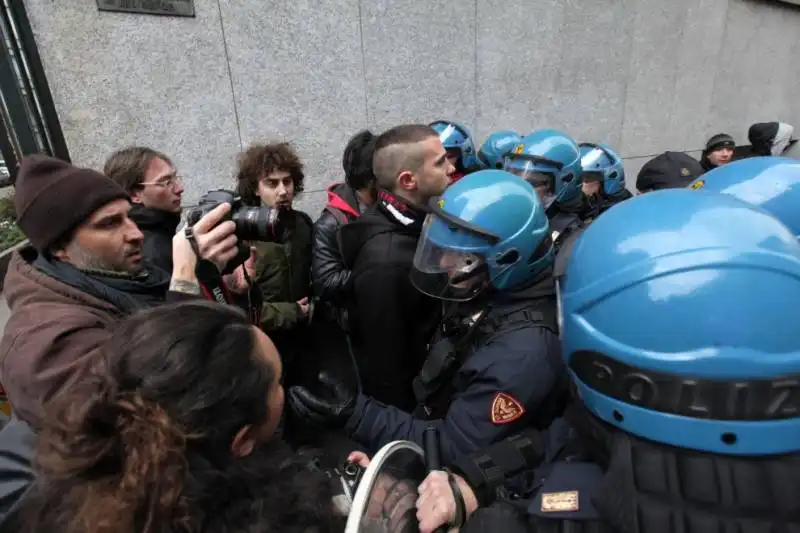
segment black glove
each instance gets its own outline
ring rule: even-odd
[[[356,401],[357,393],[355,389],[349,388],[346,384],[322,371],[318,378],[321,384],[319,393],[311,392],[308,388],[301,386],[294,386],[289,389],[288,394],[287,408],[291,411],[291,416],[297,420],[322,428],[342,428],[353,413]]]

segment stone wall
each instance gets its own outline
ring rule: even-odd
[[[314,216],[325,201],[324,187],[341,176],[341,152],[349,135],[366,126],[378,130],[400,123],[452,117],[472,127],[479,140],[500,127],[526,132],[539,127],[562,128],[580,140],[608,142],[627,157],[630,182],[649,155],[666,150],[697,150],[709,135],[725,130],[744,143],[748,126],[755,121],[780,120],[800,125],[800,9],[780,2],[744,0],[195,0],[195,19],[99,12],[95,0],[25,0],[71,154],[75,162],[98,167],[112,150],[131,143],[148,144],[171,155],[187,179],[190,202],[207,188],[231,185],[236,152],[254,140],[292,139],[307,163],[308,184],[303,204]]]

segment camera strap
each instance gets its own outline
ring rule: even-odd
[[[198,258],[195,273],[203,293],[205,297],[222,304],[231,304],[232,300],[229,292],[223,281],[221,274],[214,263],[203,259]]]

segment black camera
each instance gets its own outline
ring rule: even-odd
[[[275,242],[281,240],[284,229],[280,223],[279,210],[265,206],[253,207],[244,205],[240,197],[236,196],[232,191],[220,189],[209,191],[200,198],[197,207],[187,212],[187,221],[189,225],[194,225],[206,214],[222,203],[231,203],[231,210],[222,221],[231,220],[236,224],[235,235],[242,241],[256,241]]]
[[[278,242],[283,238],[285,229],[281,223],[278,209],[265,206],[255,207],[244,205],[240,197],[228,190],[220,189],[209,191],[201,197],[196,207],[188,211],[186,217],[188,225],[194,226],[202,217],[222,203],[231,203],[231,210],[222,221],[232,220],[236,224],[235,234],[240,241],[253,241]],[[249,247],[240,244],[238,253],[228,264],[222,274],[230,273],[250,257]]]

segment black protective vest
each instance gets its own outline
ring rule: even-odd
[[[477,348],[488,345],[500,336],[506,333],[526,328],[543,327],[558,335],[557,316],[557,308],[553,297],[540,297],[501,307],[488,306],[468,316],[460,315],[445,316],[429,348],[429,354],[418,376],[413,383],[414,392],[419,406],[415,414],[420,417],[428,419],[439,419],[445,416],[455,392],[453,381],[459,369]]]
[[[799,533],[800,526],[800,454],[749,458],[702,453],[656,444],[613,430],[581,409],[572,412],[569,418],[580,426],[579,433],[592,435],[589,439],[608,451],[602,468],[589,463],[557,462],[543,480],[537,494],[527,507],[531,530],[539,532],[688,533]],[[588,503],[574,511],[560,513],[547,511],[547,500],[568,506],[570,492],[577,492],[581,503],[588,498]],[[557,471],[571,468],[572,472]],[[563,481],[571,477],[572,483]]]

